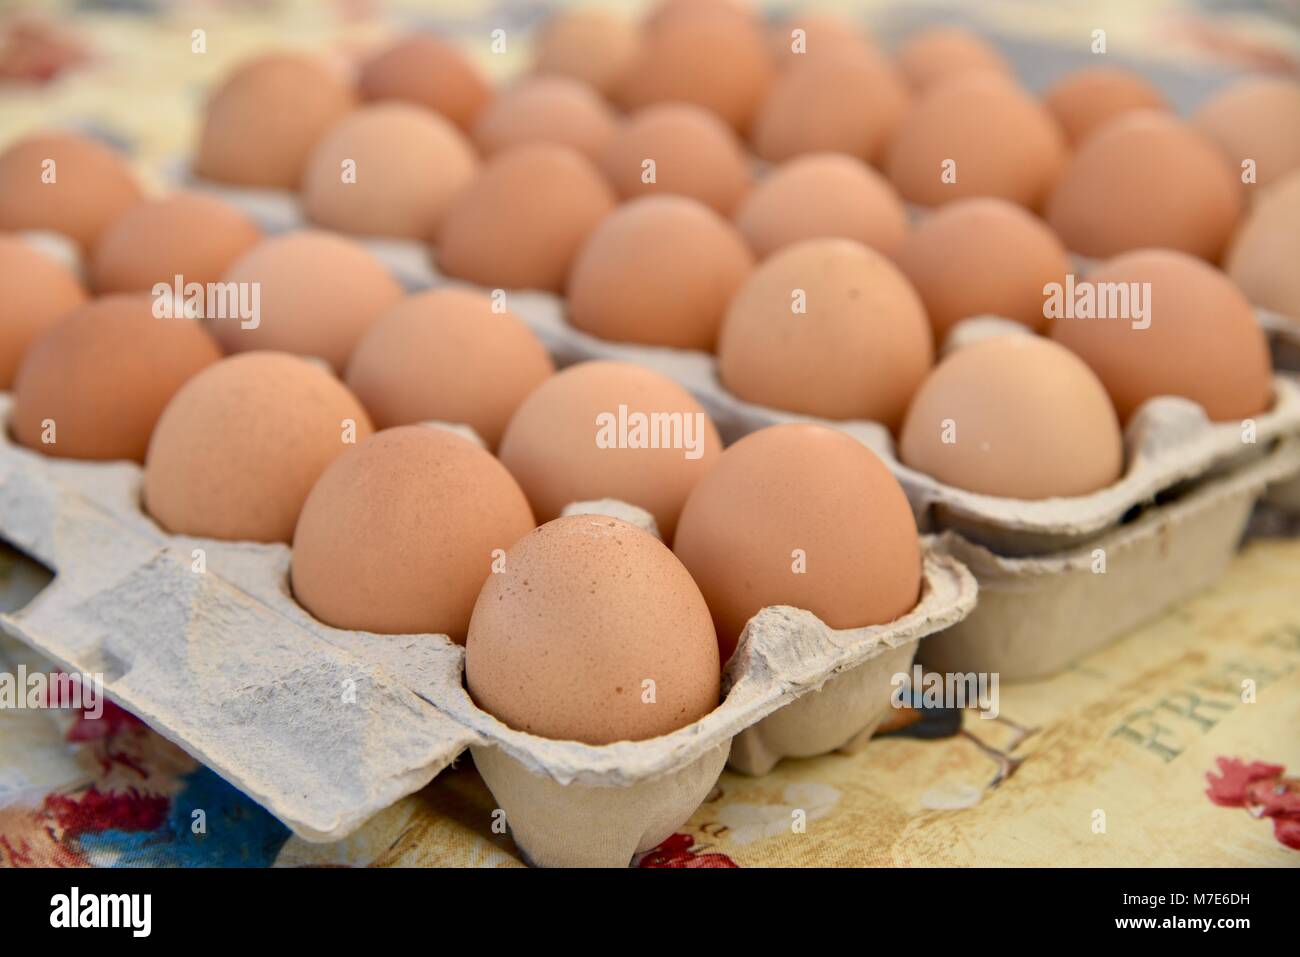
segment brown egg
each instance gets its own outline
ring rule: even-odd
[[[1263,188],[1300,167],[1300,84],[1293,79],[1280,78],[1252,78],[1236,83],[1206,101],[1191,118],[1192,125],[1218,146],[1236,175],[1240,177],[1244,160],[1253,160],[1255,164],[1255,183]]]
[[[976,72],[993,72],[1010,77],[1014,73],[1006,59],[985,40],[965,28],[948,26],[925,29],[910,37],[898,51],[897,62],[907,82],[915,91],[924,91],[954,76]]]
[[[566,9],[559,12],[543,25],[534,43],[534,69],[538,74],[565,76],[585,83],[604,96],[612,97],[635,58],[641,41],[640,27],[637,23],[614,12],[598,9]]]
[[[617,119],[611,107],[588,87],[578,81],[562,77],[543,76],[526,78],[503,92],[482,111],[474,127],[474,139],[480,151],[487,157],[517,145],[539,142],[571,147],[597,163],[615,134]]]
[[[951,328],[961,319],[984,314],[1001,316],[1040,331],[1048,324],[1044,312],[1045,286],[1050,283],[1063,284],[1072,267],[1066,249],[1046,224],[1020,206],[999,199],[983,198],[950,203],[917,223],[894,259],[921,296],[937,341],[941,343]]]
[[[341,372],[360,337],[403,296],[401,286],[369,251],[351,240],[321,231],[298,231],[265,239],[238,259],[225,274],[222,282],[244,284],[246,289],[257,288],[260,299],[260,314],[255,323],[227,318],[212,320],[212,331],[227,352],[273,350],[320,357]]]
[[[832,53],[791,66],[781,74],[762,103],[754,121],[752,139],[757,155],[770,161],[781,161],[802,154],[817,152],[843,152],[872,162],[878,159],[902,120],[909,101],[908,91],[887,58],[869,48]]]
[[[879,55],[879,50],[868,34],[852,21],[831,13],[798,11],[790,14],[768,31],[770,48],[779,68],[783,69],[811,60],[844,54],[859,54],[864,52]]]
[[[290,543],[299,512],[313,485],[330,462],[373,431],[364,409],[342,383],[315,363],[285,353],[260,352],[225,358],[198,374],[176,393],[159,420],[145,458],[144,503],[149,514],[169,533],[232,540]]]
[[[117,152],[87,137],[60,132],[34,134],[10,144],[0,155],[0,231],[43,230],[56,231],[72,239],[87,252],[108,225],[142,198],[141,191],[126,161]]]
[[[878,253],[858,243],[842,239],[807,240],[777,252],[758,267],[731,300],[719,338],[719,374],[725,387],[742,399],[770,407],[827,418],[875,420],[894,430],[901,422],[909,399],[933,362],[932,335],[919,297],[898,269]]]
[[[1059,174],[1067,155],[1063,134],[1050,114],[1012,81],[997,75],[981,73],[960,77],[935,85],[908,112],[890,144],[886,168],[892,181],[906,200],[932,206],[974,196],[997,196],[1036,209]]]
[[[681,15],[689,16],[701,12],[717,12],[723,14],[736,15],[745,20],[756,23],[760,17],[753,0],[656,0],[644,14],[643,23],[645,27],[652,28]]]
[[[753,258],[742,237],[731,224],[705,205],[682,196],[653,196],[634,200],[613,212],[590,235],[574,263],[568,282],[568,319],[575,327],[607,340],[712,351],[727,303],[753,266]]]
[[[1149,295],[1143,295],[1145,316],[1138,317],[1130,299],[1130,318],[1056,318],[1051,336],[1081,357],[1100,378],[1125,422],[1144,401],[1157,396],[1182,396],[1199,403],[1214,422],[1236,420],[1266,411],[1272,403],[1272,373],[1267,342],[1243,293],[1219,270],[1183,253],[1170,250],[1139,250],[1110,259],[1085,277],[1095,288],[1103,284],[1150,283]]]
[[[1155,111],[1134,111],[1114,119],[1089,137],[1064,169],[1046,205],[1046,219],[1070,250],[1087,256],[1108,257],[1124,251],[1149,247],[1167,247],[1217,261],[1238,219],[1242,202],[1239,182],[1213,145],[1181,120]]]
[[[1090,133],[1123,113],[1141,109],[1168,110],[1168,103],[1156,87],[1139,74],[1121,67],[1097,66],[1073,70],[1062,77],[1043,95],[1044,104],[1057,120],[1071,145],[1076,147]]]
[[[364,405],[378,428],[434,421],[470,425],[492,449],[497,446],[509,420],[525,397],[555,371],[551,359],[527,325],[509,311],[495,312],[491,298],[468,290],[442,287],[404,299],[375,323],[358,344],[347,367],[346,382]]]
[[[445,634],[463,645],[476,598],[500,555],[535,526],[522,491],[502,464],[472,441],[438,427],[410,425],[378,432],[338,456],[326,467],[305,501],[294,532],[291,577],[295,598],[318,619],[336,628],[391,634]]]
[[[700,587],[714,619],[723,664],[730,658],[747,621],[765,606],[788,605],[811,611],[832,628],[846,629],[890,622],[912,610],[920,595],[921,557],[915,521],[904,492],[882,462],[862,444],[837,430],[818,425],[786,424],[755,431],[727,449],[712,472],[698,483],[683,509],[674,551]]]
[[[647,28],[642,44],[619,89],[618,97],[625,110],[636,110],[651,104],[673,101],[692,102],[713,112],[740,133],[745,132],[772,79],[773,70],[762,28],[751,16],[716,6],[705,6],[660,18]]]
[[[302,197],[304,212],[315,223],[347,233],[432,241],[452,200],[474,180],[479,164],[473,148],[457,127],[439,115],[405,103],[381,103],[357,109],[331,128],[313,152],[304,175]]]
[[[258,57],[241,64],[213,94],[208,102],[194,162],[195,173],[205,179],[242,186],[296,190],[312,149],[329,128],[354,107],[355,97],[345,72],[330,61],[310,54],[281,52]]]
[[[217,282],[232,262],[261,239],[261,231],[243,211],[215,197],[193,192],[178,192],[166,197],[136,204],[107,227],[96,242],[88,265],[90,283],[97,293],[151,291],[158,282],[173,287],[179,275],[183,284]]]
[[[442,114],[468,134],[478,115],[491,98],[491,88],[477,67],[456,47],[440,38],[425,34],[412,34],[375,53],[362,63],[357,87],[364,100],[398,100],[414,103]]]
[[[713,114],[700,107],[683,103],[667,103],[641,109],[619,128],[602,156],[601,168],[622,199],[665,193],[683,195],[700,201],[727,216],[752,185],[751,162],[734,131]]]
[[[488,162],[480,176],[454,200],[444,219],[438,247],[438,266],[448,275],[489,287],[560,291],[574,257],[589,234],[613,208],[616,201],[611,189],[592,164],[575,150],[550,144],[529,144],[504,151]]]
[[[19,238],[0,235],[0,288],[5,292],[0,298],[0,390],[10,390],[18,366],[32,342],[56,321],[86,300],[86,293],[75,276],[57,260]]]
[[[1031,335],[1003,335],[968,345],[946,356],[924,381],[909,408],[899,444],[900,460],[950,486],[988,495],[1029,500],[1086,495],[1115,483],[1123,471],[1123,442],[1119,423],[1104,386],[1084,362],[1059,344]]]
[[[892,185],[877,172],[854,157],[834,153],[809,154],[790,161],[769,173],[736,211],[735,223],[759,258],[765,258],[777,250],[802,240],[838,237],[855,240],[891,257],[902,244],[907,230],[907,213]]]
[[[168,401],[185,382],[221,357],[216,345],[195,320],[180,318],[154,318],[152,297],[146,294],[112,295],[79,305],[40,334],[30,347],[16,373],[11,427],[17,442],[52,456],[78,459],[143,461],[153,428]]]
[[[1265,190],[1235,236],[1225,258],[1225,269],[1252,303],[1300,320],[1300,268],[1295,267],[1300,260],[1300,175],[1299,169]]]
[[[680,510],[691,488],[716,462],[722,446],[715,426],[695,399],[676,383],[655,372],[623,362],[603,361],[576,364],[547,380],[528,396],[510,421],[498,455],[519,482],[540,521],[550,521],[570,503],[611,497],[651,511],[666,541],[671,541]]]
[[[694,723],[717,707],[720,689],[717,644],[707,606],[687,571],[659,540],[632,525],[604,516],[584,515],[556,519],[523,537],[507,552],[502,573],[490,575],[473,609],[466,650],[466,683],[476,703],[508,726],[538,736],[598,745],[657,737]]]

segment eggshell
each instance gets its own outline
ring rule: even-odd
[[[1214,145],[1182,121],[1156,111],[1135,111],[1121,115],[1093,133],[1076,152],[1057,182],[1046,205],[1046,220],[1073,252],[1099,258],[1146,247],[1164,247],[1184,251],[1211,261],[1218,259],[1239,217],[1242,201],[1240,184]]]
[[[0,231],[43,230],[56,231],[72,239],[87,252],[109,224],[141,199],[141,191],[126,161],[112,149],[88,138],[74,134],[52,132],[34,134],[12,143],[0,155]]]
[[[1014,72],[1005,57],[980,36],[962,27],[945,26],[925,29],[908,38],[897,53],[897,63],[907,82],[916,91],[923,91],[955,76],[971,73],[990,72],[1012,77]]]
[[[466,681],[474,702],[510,727],[542,737],[600,745],[667,734],[704,717],[718,705],[720,688],[717,644],[705,601],[684,567],[662,543],[637,527],[606,516],[584,515],[557,519],[524,536],[506,554],[504,572],[490,576],[473,610],[466,650]]]
[[[629,112],[657,102],[676,101],[694,103],[712,111],[739,132],[744,134],[774,74],[762,28],[751,16],[714,5],[661,17],[647,29],[637,56],[621,83],[617,98]]]
[[[974,196],[997,196],[1034,209],[1039,206],[1067,159],[1063,135],[1051,115],[1013,82],[999,75],[979,73],[951,79],[933,86],[905,116],[890,145],[886,167],[891,180],[906,200],[932,206]],[[948,161],[955,163],[955,181],[946,183],[943,177]]]
[[[1082,360],[1055,342],[1032,336],[1007,335],[967,345],[946,356],[924,381],[909,408],[898,448],[903,463],[956,488],[989,495],[1032,500],[1089,494],[1113,484],[1122,475],[1123,445],[1119,422],[1103,384]]]
[[[602,155],[601,168],[622,199],[666,193],[684,195],[702,202],[727,216],[752,185],[750,160],[735,132],[712,113],[700,107],[683,103],[666,103],[641,109],[620,127]],[[647,161],[653,161],[653,181],[648,181]]]
[[[408,297],[384,314],[359,342],[348,365],[346,382],[369,412],[376,426],[381,429],[432,420],[470,425],[491,448],[497,447],[508,421],[525,397],[555,371],[551,359],[528,327],[510,311],[495,312],[491,298],[468,290],[443,287]]]
[[[315,223],[347,233],[432,241],[453,198],[470,184],[478,170],[478,159],[471,144],[452,123],[439,115],[405,103],[380,103],[358,109],[331,128],[313,151],[304,176],[302,195],[304,213]],[[347,180],[344,176],[344,163],[349,161]]]
[[[1205,102],[1192,117],[1191,123],[1221,150],[1226,160],[1239,177],[1243,161],[1255,160],[1255,184],[1263,188],[1300,167],[1300,83],[1290,79],[1265,77],[1246,79],[1230,86]]]
[[[217,198],[195,192],[178,192],[166,197],[136,204],[115,220],[101,233],[90,258],[88,271],[91,284],[97,293],[149,291],[160,282],[172,288],[178,275],[184,284],[217,282],[233,261],[261,239],[261,231],[244,212]]]
[[[575,255],[588,235],[613,208],[616,201],[613,192],[590,161],[572,149],[551,144],[529,144],[503,151],[487,163],[479,177],[454,200],[444,219],[438,246],[438,265],[447,274],[489,287],[560,291]]]
[[[722,443],[711,420],[692,396],[673,381],[652,371],[623,362],[601,361],[575,364],[546,381],[528,396],[509,423],[498,455],[521,485],[539,521],[553,520],[570,503],[611,497],[651,511],[666,541],[670,541],[682,506],[693,485],[715,465]],[[632,414],[682,413],[682,439],[691,438],[696,448],[671,447],[672,440],[658,448],[632,447],[637,438],[632,429]],[[603,414],[619,418],[621,405],[627,409],[627,441],[603,448],[599,442]]]
[[[150,436],[166,404],[185,382],[221,357],[216,345],[195,320],[180,318],[154,318],[152,297],[146,294],[106,296],[78,306],[39,335],[26,354],[15,375],[11,427],[17,442],[52,456],[81,459],[143,461]],[[45,444],[46,421],[54,422],[53,443]]]
[[[1153,249],[1126,253],[1101,264],[1086,276],[1089,283],[1149,283],[1148,328],[1135,328],[1131,319],[1061,318],[1054,321],[1051,336],[1080,356],[1102,380],[1123,421],[1128,419],[1141,404],[1154,396],[1182,396],[1199,403],[1214,422],[1236,420],[1263,412],[1272,405],[1272,373],[1267,341],[1244,295],[1223,273],[1191,256],[1173,250]]]
[[[683,348],[712,350],[729,299],[753,267],[753,257],[741,236],[731,224],[703,204],[681,196],[653,196],[634,200],[613,212],[591,234],[576,259],[568,281],[568,320],[576,327],[604,339]]]
[[[209,98],[194,161],[195,173],[206,179],[243,186],[296,190],[311,151],[326,131],[355,105],[355,97],[345,72],[329,61],[309,54],[281,52],[260,56],[239,65]]]
[[[914,608],[920,592],[921,559],[915,520],[902,489],[881,461],[865,446],[840,431],[816,425],[786,424],[755,431],[727,449],[714,469],[698,483],[683,511],[673,550],[700,587],[713,616],[723,664],[730,658],[747,621],[765,606],[788,605],[811,611],[832,628],[845,629],[890,622]]]
[[[1044,95],[1044,104],[1057,120],[1071,145],[1076,147],[1089,134],[1115,117],[1127,112],[1141,109],[1168,110],[1168,103],[1156,87],[1142,76],[1125,68],[1109,66],[1096,66],[1071,71],[1060,78]]]
[[[987,314],[1014,320],[1039,331],[1049,323],[1044,314],[1045,286],[1050,283],[1063,284],[1072,267],[1066,249],[1045,223],[1019,206],[1000,199],[982,198],[950,203],[916,223],[894,259],[923,300],[937,342],[941,342],[953,325],[963,318]]]
[[[1259,199],[1235,236],[1225,258],[1225,269],[1252,303],[1300,320],[1300,231],[1300,171],[1296,171],[1269,187]]]
[[[646,27],[653,27],[668,21],[680,15],[688,16],[701,12],[714,12],[733,15],[754,22],[758,20],[759,14],[752,0],[656,0],[645,13],[643,22]]]
[[[888,59],[868,48],[837,52],[801,62],[783,71],[762,103],[754,121],[752,139],[756,153],[766,160],[779,162],[801,154],[830,151],[850,154],[871,161],[878,159],[899,126],[909,102],[907,90]]]
[[[769,29],[769,46],[780,70],[811,60],[844,54],[879,53],[878,48],[866,32],[849,20],[834,14],[815,11],[795,11]]]
[[[543,25],[534,43],[534,69],[538,74],[565,76],[585,83],[604,96],[612,96],[636,57],[641,40],[640,28],[637,23],[614,12],[598,9],[571,9],[560,11]]]
[[[869,419],[896,429],[914,391],[933,361],[932,336],[920,298],[897,268],[878,253],[856,242],[840,239],[808,240],[783,249],[763,262],[740,288],[729,306],[718,341],[719,372],[723,385],[740,398],[774,408],[834,419]],[[794,312],[799,292],[805,312]]]
[[[233,540],[289,543],[302,505],[316,480],[332,460],[373,431],[364,409],[341,382],[314,363],[285,353],[259,352],[226,358],[203,370],[176,393],[159,419],[145,459],[144,504],[150,515],[169,533]]]
[[[0,288],[5,292],[0,298],[0,390],[10,390],[17,369],[30,344],[57,320],[85,301],[86,293],[75,276],[57,260],[18,238],[0,235]]]
[[[535,526],[525,497],[504,466],[473,442],[441,428],[413,425],[378,432],[338,456],[325,469],[307,497],[294,531],[291,579],[295,598],[318,619],[336,628],[391,634],[446,634],[463,645],[474,604],[496,558]]]
[[[403,290],[380,261],[360,245],[348,239],[320,231],[300,231],[267,238],[239,258],[221,279],[227,283],[256,283],[260,292],[260,324],[246,329],[245,323],[231,318],[213,320],[211,329],[227,353],[255,350],[283,351],[322,358],[337,370],[343,370],[356,344],[377,319],[401,298]]]
[[[735,223],[759,258],[765,258],[775,251],[802,240],[837,237],[853,239],[892,257],[902,244],[907,230],[907,212],[889,181],[857,158],[834,153],[808,154],[785,163],[768,174],[735,213]]]
[[[475,64],[456,47],[438,37],[426,34],[413,34],[402,38],[375,53],[362,63],[358,79],[358,89],[362,98],[369,101],[396,100],[413,103],[441,114],[468,134],[475,120],[492,95],[490,86]]]
[[[474,141],[485,156],[490,156],[510,147],[527,143],[544,142],[571,147],[597,163],[616,132],[617,119],[610,106],[588,87],[578,81],[561,77],[528,77],[503,92],[482,111],[474,127]]]

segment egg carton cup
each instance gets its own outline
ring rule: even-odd
[[[254,799],[306,841],[341,840],[381,809],[422,787],[468,748],[497,800],[521,850],[534,864],[626,866],[635,853],[654,847],[685,821],[713,787],[737,736],[793,701],[859,673],[962,619],[975,605],[975,580],[957,560],[926,550],[921,598],[914,610],[891,624],[851,630],[832,630],[809,612],[783,607],[765,608],[749,624],[724,675],[725,700],[705,718],[654,739],[597,746],[542,738],[511,729],[476,707],[463,686],[463,649],[441,635],[384,635],[338,630],[318,622],[295,603],[289,589],[289,546],[166,535],[140,509],[142,470],[132,462],[94,463],[52,458],[15,445],[8,437],[9,395],[0,395],[0,536],[56,573],[53,582],[25,608],[0,618],[0,627],[71,672],[102,676],[107,695]],[[638,518],[622,503],[582,503],[577,510]]]
[[[1003,681],[1020,681],[1047,678],[1212,584],[1231,562],[1255,504],[1270,484],[1300,474],[1300,438],[1283,441],[1270,454],[1196,486],[1177,499],[1145,511],[1138,519],[1086,544],[1051,555],[1021,558],[1001,556],[951,530],[934,538],[934,549],[962,561],[979,580],[980,602],[971,615],[922,644],[917,658],[930,670],[956,673],[979,672],[998,673]]]

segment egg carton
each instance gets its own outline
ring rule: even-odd
[[[102,675],[107,695],[239,788],[309,842],[342,840],[376,812],[426,784],[467,749],[498,802],[522,853],[539,865],[623,865],[672,834],[707,796],[737,739],[742,763],[751,768],[808,750],[805,743],[785,740],[796,715],[820,721],[820,710],[801,703],[821,689],[861,716],[822,735],[828,750],[862,737],[878,719],[891,673],[910,660],[919,641],[957,622],[975,606],[976,582],[958,560],[925,550],[921,599],[910,613],[888,625],[834,631],[808,612],[786,607],[766,608],[751,620],[723,677],[723,703],[701,720],[661,738],[597,746],[545,739],[511,729],[476,707],[463,686],[463,649],[441,635],[383,635],[337,630],[319,623],[294,602],[288,582],[289,547],[167,535],[140,509],[142,470],[132,462],[94,463],[50,458],[11,443],[6,433],[0,444],[0,536],[56,574],[53,582],[24,609],[0,617],[0,627],[71,672]],[[574,507],[629,516],[626,505],[595,503]],[[0,395],[0,424],[7,425],[10,397]]]

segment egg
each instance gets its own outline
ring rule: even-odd
[[[346,381],[380,429],[428,421],[470,425],[491,449],[498,445],[507,423],[525,397],[555,371],[551,359],[527,325],[509,310],[497,311],[491,298],[465,289],[439,288],[406,298],[382,316],[359,342],[347,367]]]
[[[1138,317],[1129,292],[1131,318],[1058,318],[1053,322],[1051,337],[1079,355],[1100,378],[1125,422],[1146,400],[1158,396],[1182,396],[1200,404],[1212,421],[1234,421],[1261,413],[1272,405],[1272,375],[1268,344],[1245,296],[1224,273],[1193,257],[1173,250],[1153,249],[1126,253],[1100,264],[1085,277],[1094,289],[1110,284],[1143,291],[1144,315]]]
[[[535,39],[533,52],[535,73],[563,76],[585,83],[606,97],[613,95],[636,56],[641,38],[640,28],[635,22],[612,11],[585,8],[562,10],[546,22]]]
[[[745,133],[774,73],[762,28],[751,16],[716,6],[703,6],[662,17],[647,27],[640,50],[621,83],[617,96],[625,110],[633,111],[657,102],[679,101],[693,103],[712,111],[738,132]]]
[[[397,100],[416,104],[441,114],[467,134],[492,95],[490,86],[475,64],[456,47],[440,38],[429,34],[413,34],[399,39],[368,57],[361,65],[358,80],[358,89],[362,98],[369,101]]]
[[[1288,78],[1263,77],[1246,79],[1232,85],[1208,99],[1191,118],[1191,124],[1218,147],[1231,167],[1240,176],[1245,161],[1254,161],[1254,183],[1264,187],[1300,168],[1300,83]]]
[[[298,515],[313,485],[330,462],[373,432],[367,413],[342,383],[315,363],[286,353],[256,352],[222,359],[189,380],[172,398],[158,421],[145,457],[144,507],[163,529],[173,534],[263,542],[290,542]]]
[[[195,321],[182,318],[155,318],[152,297],[146,294],[119,294],[83,303],[44,330],[32,343],[16,372],[13,386],[14,400],[10,423],[14,438],[21,444],[52,456],[78,459],[143,461],[151,434],[166,404],[185,382],[221,357],[217,346]]]
[[[63,132],[45,132],[19,139],[0,152],[0,231],[45,230],[61,233],[76,242],[83,252],[89,250],[107,226],[142,198],[142,191],[125,159],[108,147],[86,137]]]
[[[1135,111],[1121,115],[1093,133],[1076,152],[1057,182],[1046,205],[1046,219],[1071,251],[1095,258],[1147,247],[1168,247],[1213,261],[1218,259],[1239,217],[1242,202],[1240,184],[1214,145],[1182,121],[1158,111]]]
[[[311,152],[325,132],[355,106],[355,96],[346,73],[329,60],[305,53],[281,52],[264,55],[240,64],[214,92],[207,104],[194,161],[194,172],[204,179],[241,186],[296,190]]]
[[[1117,482],[1123,469],[1123,443],[1119,422],[1103,384],[1084,362],[1056,342],[1029,335],[1004,335],[967,345],[946,356],[924,381],[909,408],[899,442],[901,462],[950,486],[988,495],[1028,500],[1087,495]]]
[[[19,238],[0,235],[0,288],[5,292],[0,298],[0,390],[10,390],[17,369],[30,344],[53,323],[85,301],[86,293],[75,275],[56,259]]]
[[[835,153],[802,155],[772,170],[746,198],[735,214],[736,225],[759,258],[765,258],[780,249],[803,240],[837,237],[856,240],[890,257],[901,247],[907,230],[907,212],[890,182],[857,158]]]
[[[1300,259],[1300,232],[1296,225],[1300,220],[1300,169],[1270,186],[1256,203],[1233,239],[1225,258],[1225,269],[1251,302],[1300,321],[1300,269],[1295,268]]]
[[[215,197],[195,192],[178,192],[162,198],[144,201],[127,210],[103,231],[95,244],[88,265],[89,281],[97,293],[150,291],[161,282],[172,288],[180,275],[182,286],[191,283],[206,284],[218,281],[231,263],[261,239],[261,229],[241,210]]]
[[[633,114],[615,133],[600,160],[601,169],[622,199],[666,193],[691,197],[728,216],[753,183],[749,158],[734,131],[713,114],[700,107],[683,103],[667,103],[648,107]]]
[[[1070,71],[1054,83],[1044,95],[1044,104],[1059,123],[1071,145],[1076,146],[1093,131],[1115,117],[1127,112],[1141,109],[1168,110],[1168,103],[1156,87],[1142,76],[1126,68],[1110,66],[1096,66]]]
[[[498,456],[522,486],[537,518],[544,522],[556,518],[567,504],[613,497],[651,512],[666,541],[671,541],[681,507],[694,484],[713,467],[722,449],[714,424],[697,401],[678,384],[658,373],[625,362],[600,361],[575,364],[544,382],[526,398],[509,423]]]
[[[343,370],[359,338],[402,297],[402,288],[378,259],[361,245],[342,237],[319,231],[297,231],[264,239],[233,263],[221,280],[258,290],[261,314],[254,320],[215,319],[210,328],[227,353],[255,350],[281,351],[319,357],[338,370]]]
[[[886,169],[891,180],[906,200],[931,206],[975,196],[998,196],[1030,208],[1038,208],[1060,171],[1067,155],[1063,134],[1050,114],[1012,81],[996,74],[978,73],[935,84],[906,114],[889,147]]]
[[[652,196],[630,201],[611,214],[592,232],[575,261],[567,284],[569,321],[579,329],[608,340],[712,351],[727,303],[753,266],[751,253],[735,227],[698,201],[679,196]]]
[[[474,139],[480,151],[487,157],[513,146],[537,142],[552,143],[573,148],[597,163],[614,135],[618,120],[610,106],[588,87],[578,81],[566,78],[542,76],[526,78],[504,91],[482,111],[474,127]]]
[[[463,645],[474,603],[498,556],[535,526],[523,493],[502,464],[470,440],[437,427],[410,425],[379,431],[336,457],[316,481],[302,508],[293,536],[291,578],[295,598],[316,618],[336,628],[391,634],[443,633]]]
[[[407,103],[378,103],[354,111],[329,130],[314,150],[303,178],[302,199],[304,212],[313,223],[345,233],[433,241],[452,199],[470,184],[479,169],[478,157],[467,139],[451,122],[436,114]]]
[[[925,29],[908,38],[897,53],[897,62],[906,80],[914,90],[923,91],[955,76],[969,73],[990,72],[1010,77],[1014,72],[1004,56],[978,35],[962,27],[945,26]]]
[[[723,664],[731,657],[748,620],[766,606],[787,605],[810,611],[832,628],[846,629],[890,622],[912,610],[920,595],[921,559],[915,519],[902,489],[879,458],[858,441],[834,429],[812,424],[785,424],[758,430],[730,446],[688,497],[673,549],[699,586],[713,616]]]
[[[815,59],[843,54],[878,53],[876,46],[866,32],[849,20],[831,13],[813,11],[809,12],[798,11],[790,14],[769,30],[769,44],[778,67],[782,69]]]
[[[720,690],[718,648],[707,606],[687,571],[663,544],[642,530],[611,517],[582,515],[557,519],[525,535],[506,553],[503,572],[489,576],[475,605],[466,643],[465,673],[468,689],[476,704],[513,729],[543,737],[599,745],[665,735],[700,719],[717,707]]]
[[[793,65],[782,72],[761,104],[753,124],[752,140],[758,156],[776,163],[801,154],[817,152],[843,152],[872,162],[878,159],[903,118],[909,99],[905,86],[887,59],[868,48],[835,52]]]
[[[507,150],[490,159],[480,176],[454,200],[444,219],[437,251],[438,265],[445,274],[494,288],[560,291],[575,255],[591,231],[613,209],[616,200],[608,184],[589,160],[570,148],[549,144],[528,144]]]
[[[753,21],[757,20],[759,15],[752,0],[655,0],[644,14],[643,22],[648,27],[654,27],[680,15],[691,15],[696,13],[713,11],[725,14],[737,15],[741,18]]]
[[[894,260],[920,294],[937,341],[941,343],[951,327],[964,318],[988,314],[1013,320],[1037,331],[1046,326],[1045,289],[1050,283],[1063,284],[1071,268],[1070,258],[1058,237],[1038,218],[1018,205],[1000,199],[978,198],[948,204],[916,223]]]
[[[808,240],[785,248],[761,263],[736,293],[725,316],[718,344],[719,374],[724,386],[741,399],[778,409],[834,419],[868,419],[896,429],[911,396],[933,362],[932,336],[920,298],[899,270],[879,253],[849,239]]]

